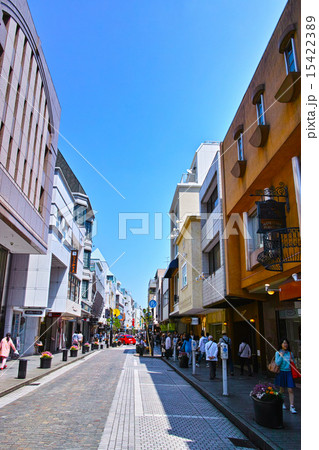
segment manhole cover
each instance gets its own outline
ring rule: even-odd
[[[249,440],[234,438],[228,438],[233,444],[234,445],[237,447],[251,448],[255,449],[258,448],[254,446]]]

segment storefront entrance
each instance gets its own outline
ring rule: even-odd
[[[277,311],[278,337],[280,342],[282,339],[287,338],[290,344],[291,351],[294,355],[297,367],[301,369],[301,308],[297,309],[289,309],[285,310]]]
[[[245,321],[239,321],[233,323],[234,329],[233,352],[235,359],[235,361],[238,365],[240,362],[240,358],[238,355],[239,346],[243,340],[250,345],[252,355],[251,362],[253,370],[256,374],[258,371],[258,360],[257,356],[256,335],[256,331],[254,326],[249,324]]]

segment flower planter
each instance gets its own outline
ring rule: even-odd
[[[88,353],[90,348],[89,346],[84,346],[83,348],[85,349],[85,353]]]
[[[73,357],[77,357],[78,351],[79,350],[70,350],[70,356]]]
[[[269,401],[264,401],[259,399],[252,396],[253,403],[254,405],[255,419],[258,424],[270,428],[283,428],[283,420],[282,399],[276,399]]]
[[[188,365],[189,359],[187,355],[180,355],[178,359],[179,359],[179,367],[182,368],[188,368]]]
[[[42,369],[46,369],[51,368],[51,366],[52,358],[40,358],[40,368]]]

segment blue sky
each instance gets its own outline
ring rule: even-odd
[[[187,0],[61,0],[48,1],[29,0],[29,4],[59,99],[62,109],[60,132],[112,183],[125,199],[116,192],[60,137],[59,147],[85,189],[97,214],[97,233],[94,243],[101,251],[110,265],[124,252],[126,252],[111,269],[131,293],[135,300],[142,305],[146,304],[148,282],[158,268],[165,268],[169,254],[169,220],[167,216],[176,184],[191,162],[195,151],[204,140],[222,141],[286,3],[281,0],[269,0],[265,2],[247,1]],[[126,240],[118,240],[118,214],[129,212],[148,212],[150,216],[150,235],[134,235],[129,232]],[[163,240],[154,239],[154,212],[163,212]],[[140,221],[130,222],[131,227],[140,227]]]

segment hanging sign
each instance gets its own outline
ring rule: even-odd
[[[75,274],[77,271],[78,252],[78,250],[72,250],[71,253],[70,271],[70,273]]]
[[[258,233],[263,233],[268,232],[279,229],[286,228],[286,221],[285,208],[286,204],[283,202],[278,202],[274,200],[268,200],[266,201],[256,202],[257,206],[258,227]]]

